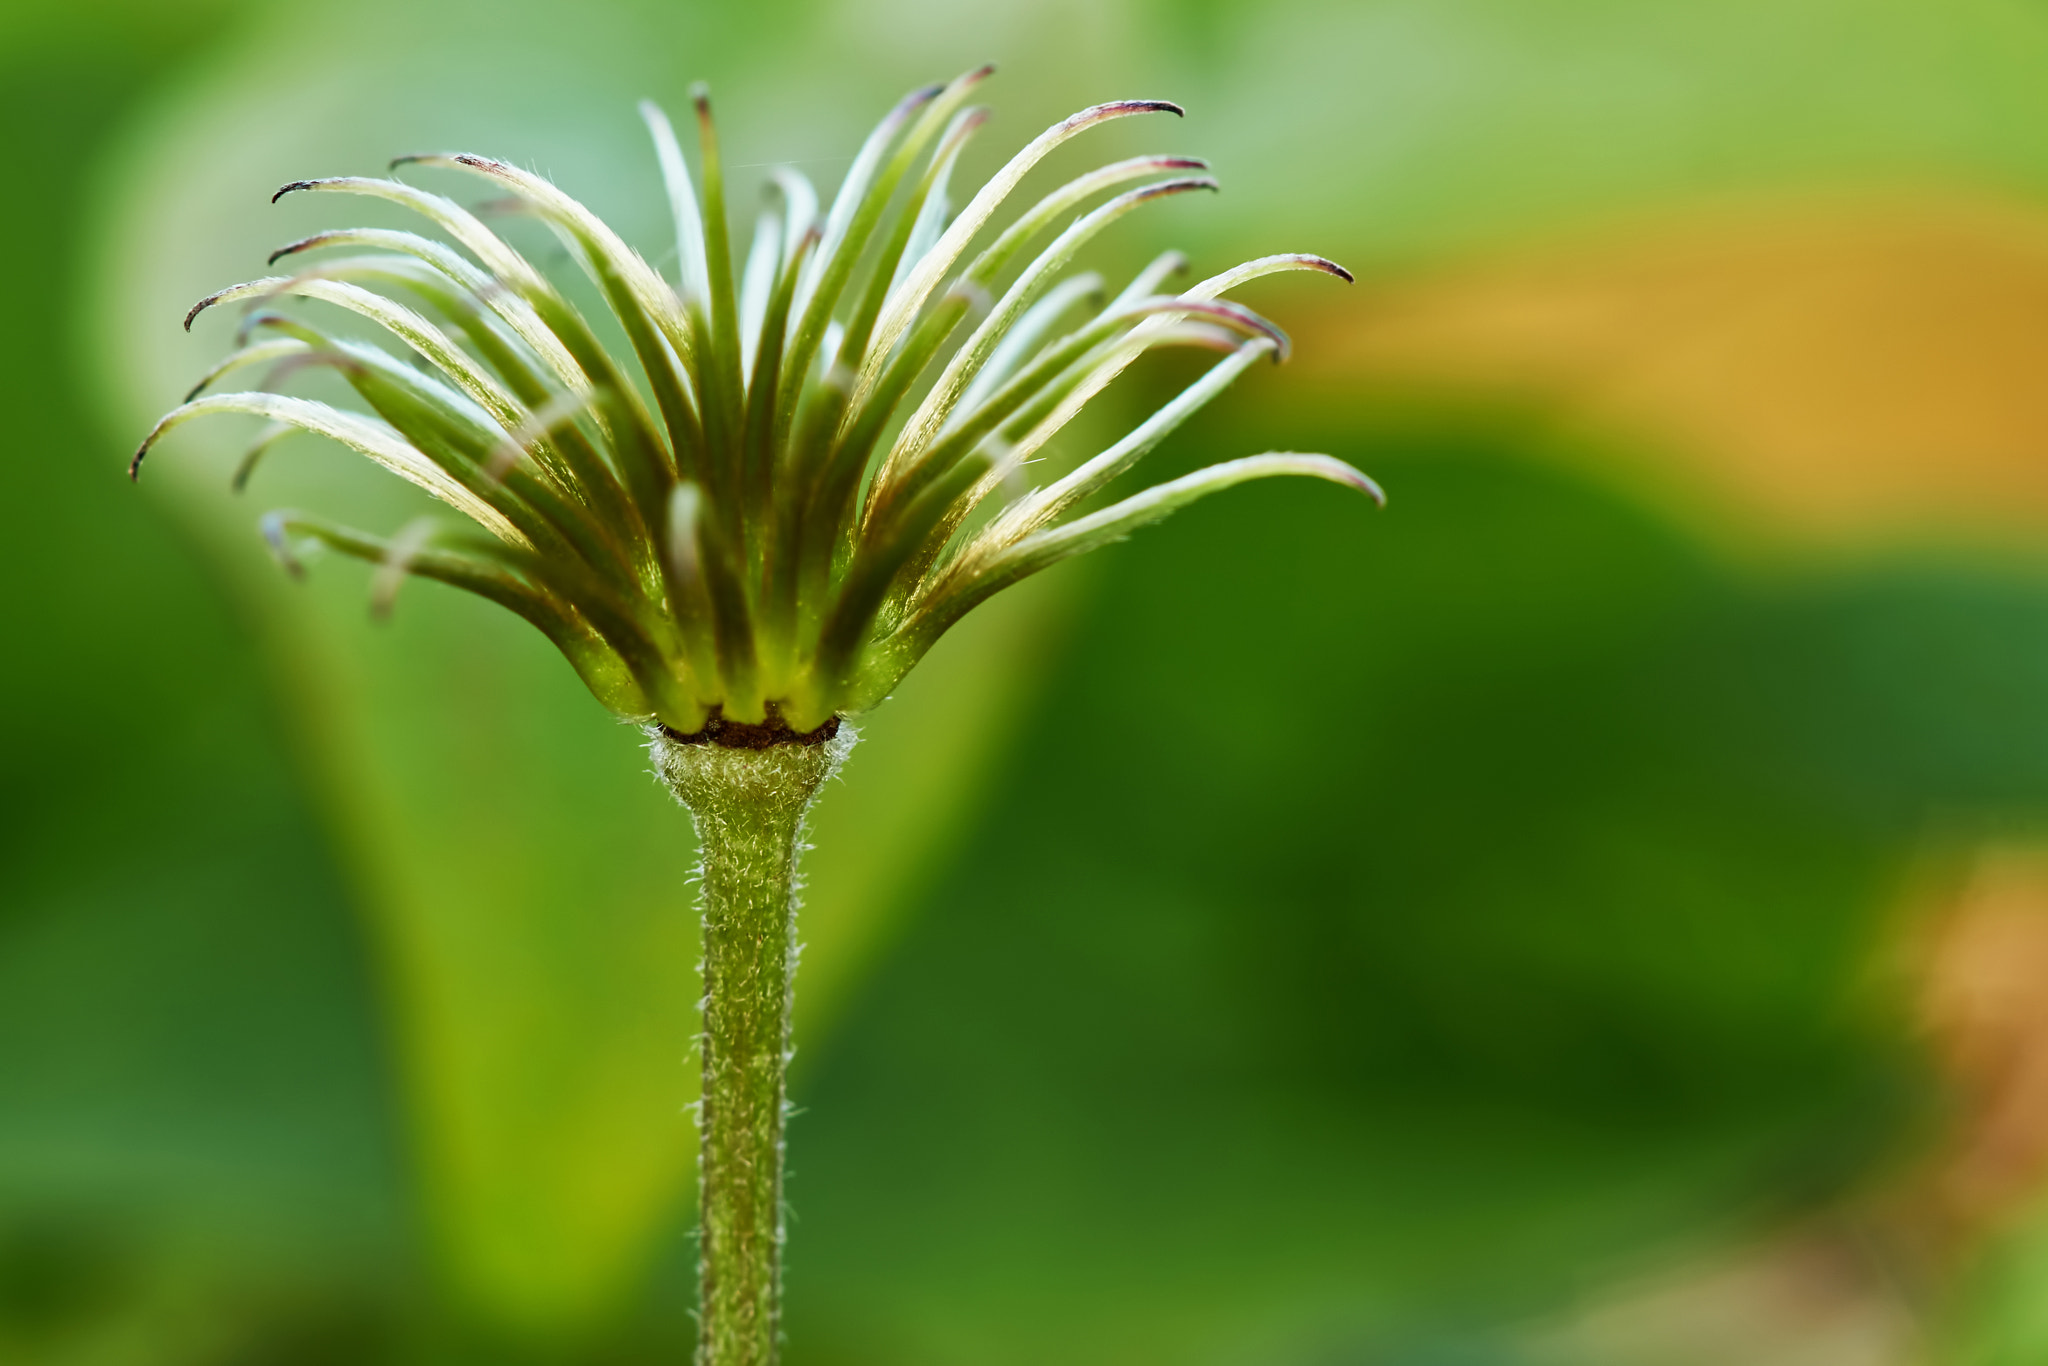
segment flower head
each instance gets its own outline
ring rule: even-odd
[[[252,304],[237,347],[141,443],[132,470],[165,432],[196,416],[239,412],[271,422],[236,475],[238,487],[276,435],[302,428],[344,443],[468,516],[463,530],[420,521],[382,538],[300,512],[271,512],[263,527],[281,561],[297,573],[296,546],[314,542],[379,565],[373,599],[384,606],[407,573],[438,579],[500,603],[541,629],[613,712],[693,736],[716,724],[763,734],[806,733],[878,703],[954,621],[1003,587],[1228,485],[1273,474],[1308,474],[1380,494],[1368,478],[1329,456],[1273,453],[1222,463],[1087,513],[1079,510],[1251,363],[1287,354],[1283,332],[1221,295],[1242,282],[1284,269],[1349,274],[1315,255],[1261,257],[1174,294],[1161,287],[1185,266],[1169,252],[1112,296],[1096,274],[1062,275],[1083,245],[1123,214],[1163,197],[1216,186],[1196,159],[1148,155],[1106,165],[1056,188],[991,235],[990,223],[1028,171],[1054,148],[1108,119],[1179,108],[1164,101],[1122,101],[1083,110],[1039,135],[954,213],[948,189],[957,158],[986,115],[966,102],[989,67],[906,96],[869,135],[827,212],[800,173],[778,169],[743,265],[736,265],[715,128],[702,86],[694,94],[700,158],[694,180],[668,118],[644,104],[677,227],[678,279],[668,280],[587,209],[538,175],[483,156],[422,154],[393,162],[472,173],[555,233],[592,280],[633,354],[615,354],[562,291],[467,207],[398,179],[347,177],[294,182],[277,191],[365,195],[416,210],[442,237],[372,227],[322,232],[272,254],[314,264],[211,294],[186,317],[234,300]],[[1140,354],[1164,345],[1212,348],[1224,358],[1131,433],[1046,486],[1020,491],[1019,472],[1056,432]],[[310,366],[337,371],[371,411],[366,414],[274,391],[206,393],[230,373],[270,365],[270,386]],[[352,311],[400,344],[406,358],[276,310],[293,297]]]

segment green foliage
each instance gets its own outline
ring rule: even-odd
[[[1103,566],[1104,578],[997,789],[1002,795],[803,1084],[792,1144],[804,1248],[792,1271],[794,1362],[1437,1361],[1430,1343],[1509,1361],[1515,1319],[1643,1256],[1829,1199],[1895,1154],[1912,1130],[1918,1079],[1892,1019],[1865,997],[1866,955],[1932,816],[1958,826],[2048,804],[2048,755],[1987,741],[2039,728],[2048,698],[2048,584],[1896,562],[1784,584],[1745,580],[1629,506],[1537,465],[1526,426],[1457,416],[1400,424],[1357,410],[1299,418],[1290,440],[1333,438],[1392,474],[1402,515],[1345,536],[1341,511],[1282,490],[1248,496],[1226,521],[1199,512]],[[1246,562],[1215,555],[1226,534]]]
[[[641,243],[660,240],[627,102],[642,91],[679,98],[678,52],[731,92],[732,163],[853,152],[789,130],[1005,43],[1014,132],[1117,89],[1174,92],[1230,192],[1172,225],[1177,240],[1238,248],[1284,213],[1289,238],[1375,258],[1438,262],[1464,245],[1716,193],[1958,176],[2039,185],[2044,11],[2030,3],[1302,3],[1036,7],[1039,34],[978,6],[920,8],[914,32],[870,7],[506,4],[276,8],[165,87],[159,36],[197,37],[178,8],[15,7],[73,42],[10,66],[10,144],[27,211],[9,217],[16,489],[7,630],[71,665],[6,671],[0,1143],[6,1154],[0,1301],[53,1330],[36,1353],[150,1312],[147,1360],[214,1356],[162,1326],[203,1320],[304,1362],[404,1317],[360,1283],[428,1284],[407,1221],[433,1227],[446,1298],[507,1333],[647,1334],[642,1359],[678,1359],[688,1330],[619,1305],[686,1303],[676,1233],[687,1146],[611,1174],[649,1219],[613,1222],[581,1202],[582,1144],[537,1142],[520,1127],[603,1057],[669,1066],[590,1117],[592,1148],[687,1101],[688,961],[605,984],[647,941],[631,910],[659,882],[681,917],[690,850],[646,843],[675,822],[637,753],[526,628],[424,585],[373,631],[356,584],[329,570],[298,591],[266,578],[248,508],[219,496],[234,465],[188,448],[135,498],[112,477],[132,428],[178,397],[198,368],[176,312],[279,240],[327,225],[290,200],[263,217],[260,197],[308,169],[367,169],[420,140],[519,149]],[[1571,480],[1525,481],[1521,435],[1367,441],[1361,413],[1307,413],[1283,438],[1388,472],[1399,507],[1328,571],[1377,575],[1341,598],[1335,660],[1210,649],[1245,613],[1194,616],[1171,575],[1298,559],[1267,518],[1345,514],[1302,497],[1234,508],[1249,560],[1197,519],[1107,557],[1075,651],[1061,601],[976,613],[909,678],[821,809],[805,981],[797,1151],[799,1337],[816,1359],[974,1360],[1078,1326],[1164,1360],[1505,1360],[1472,1317],[1549,1302],[1553,1271],[1740,1203],[1724,1193],[1802,1185],[1885,1126],[1832,1122],[1886,1087],[1857,1083],[1854,1044],[1788,1001],[1841,983],[1863,947],[1847,886],[1879,887],[1930,803],[2025,823],[2039,810],[2035,665],[2040,589],[2031,571],[1885,562],[1784,584],[1741,581],[1651,527],[1640,554],[1613,554],[1615,505]],[[1258,687],[1291,740],[1302,671],[1384,654],[1361,696],[1398,717],[1371,732],[1425,799],[1415,811],[1376,784],[1366,814],[1317,838],[1376,850],[1373,866],[1334,870],[1284,787],[1331,796],[1329,768],[1223,749],[1185,784],[1150,783],[1142,841],[1103,838],[1102,755],[1053,745],[1065,724],[1100,726],[1127,630],[1230,690],[1147,669],[1129,682],[1180,714]],[[1672,602],[1702,671],[1681,680],[1731,748],[1701,794],[1673,794],[1667,772],[1709,769],[1689,713],[1572,702],[1556,681],[1600,672],[1555,645],[1548,674],[1496,667],[1598,618],[1621,640]],[[396,528],[421,509],[288,442],[260,467],[264,496]],[[1219,814],[1274,844],[1268,874],[1299,881],[1276,917],[1238,892],[1253,853],[1204,855],[1232,881],[1191,889],[1168,852],[1216,843]],[[1984,1304],[2008,1360],[2029,1360],[2040,1277],[2022,1246]],[[1126,907],[1036,874],[1029,832],[1094,843],[1087,875],[1146,896]],[[69,316],[80,271],[125,301],[89,314],[91,377],[68,380],[44,320]],[[895,1153],[888,1097],[983,1153],[933,1174]],[[1638,917],[1613,908],[1677,868],[1703,885]],[[1526,498],[1550,533],[1459,538],[1466,506],[1513,530]],[[1753,905],[1774,840],[1829,827]],[[957,847],[1004,862],[933,885],[923,865]],[[1211,1014],[1219,944],[1260,949]],[[1587,568],[1540,599],[1517,590],[1551,556]],[[1135,1033],[1126,1074],[1103,1080],[1098,1031]],[[347,897],[375,936],[369,983],[340,907]],[[1263,579],[1298,618],[1330,611],[1327,597]],[[1627,612],[1596,606],[1642,573],[1656,590]],[[1631,1113],[1642,1084],[1654,1134],[1602,1137]],[[1697,1159],[1668,1139],[1688,1113],[1711,1138]],[[1318,1064],[1347,1079],[1339,1098],[1297,1089]],[[950,1032],[893,1062],[888,1051],[929,1021]],[[401,1182],[384,1154],[401,1119],[413,1167]],[[1527,793],[1547,842],[1499,815]],[[1349,898],[1329,925],[1301,905],[1329,888]],[[1014,728],[1051,664],[1061,694]],[[503,763],[505,729],[552,744]],[[1608,881],[1589,872],[1601,847],[1631,856]],[[1036,585],[1083,599],[1071,569]],[[1479,831],[1513,861],[1480,868]]]
[[[16,666],[0,671],[0,1359],[38,1361],[84,1351],[111,1362],[139,1338],[166,1357],[253,1338],[310,1317],[328,1324],[404,1267],[407,1214],[385,1036],[360,925],[315,807],[304,792],[258,650],[192,549],[91,456],[109,451],[79,384],[45,331],[0,330],[0,389],[14,413],[6,472],[19,503],[0,553],[12,583],[5,624]],[[8,162],[43,207],[0,224],[9,261],[39,263],[8,276],[16,306],[59,317],[80,271],[89,156],[137,83],[181,50],[139,21],[104,37],[86,60],[16,47],[0,63]]]

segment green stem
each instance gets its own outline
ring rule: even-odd
[[[658,730],[651,747],[662,777],[693,816],[700,843],[704,985],[699,1169],[700,1283],[698,1366],[772,1366],[779,1354],[781,1249],[784,1236],[782,1188],[798,857],[805,815],[823,783],[836,769],[855,737],[844,727],[835,738],[819,743],[784,742],[753,749],[684,742]]]

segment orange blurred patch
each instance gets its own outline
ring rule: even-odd
[[[1305,376],[1329,385],[1412,384],[1539,400],[1602,430],[1638,436],[1666,464],[1654,472],[1684,491],[1796,535],[1835,539],[1933,527],[2039,529],[2048,519],[2048,207],[1956,195],[1704,214],[1390,285],[1310,327],[1299,352]]]
[[[1987,857],[1970,886],[1935,925],[1924,959],[1921,1007],[1938,1063],[1955,1091],[1960,1107],[1947,1149],[1935,1168],[1933,1193],[1949,1220],[1962,1229],[1981,1228],[2026,1208],[2048,1181],[2048,858],[2007,854]]]

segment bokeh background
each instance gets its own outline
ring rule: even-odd
[[[310,440],[285,444],[240,499],[224,488],[239,431],[168,442],[140,490],[120,477],[135,438],[227,344],[227,323],[179,332],[183,308],[337,211],[266,196],[289,178],[377,171],[394,152],[458,145],[542,168],[661,260],[661,199],[632,104],[711,80],[740,179],[789,161],[829,188],[870,122],[903,88],[996,59],[981,169],[1071,108],[1128,94],[1179,99],[1188,120],[1113,124],[1040,175],[1149,149],[1209,156],[1226,191],[1126,221],[1089,264],[1126,271],[1173,244],[1205,271],[1275,249],[1334,255],[1360,282],[1278,279],[1245,292],[1296,334],[1298,361],[1248,380],[1155,457],[1161,473],[1267,448],[1331,451],[1381,478],[1384,514],[1320,485],[1239,489],[984,609],[881,710],[819,814],[800,981],[788,1358],[792,1365],[2011,1366],[2048,1359],[2048,6],[2037,0],[676,0],[8,1],[0,5],[6,647],[0,710],[0,1362],[37,1366],[628,1365],[686,1359],[690,1344],[691,836],[636,747],[523,624],[424,583],[373,624],[358,569],[330,561],[292,585],[262,555],[255,515],[296,502],[395,527],[410,495]],[[1097,439],[1187,377],[1166,361],[1109,395]]]

